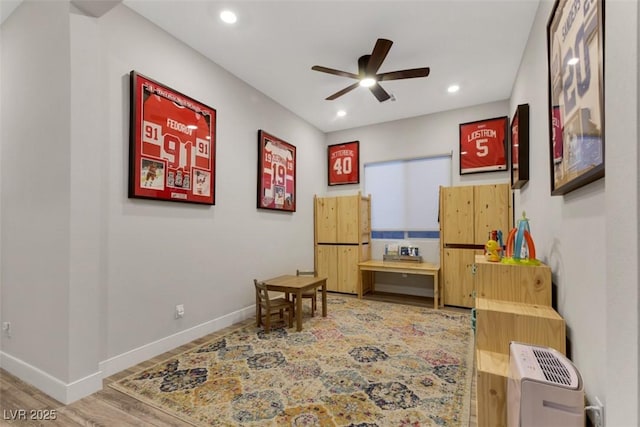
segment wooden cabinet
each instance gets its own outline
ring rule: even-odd
[[[484,185],[474,186],[474,232],[475,242],[482,245],[486,244],[491,230],[501,230],[506,238],[510,229],[512,228],[512,219],[511,190],[509,184],[498,184],[494,185]]]
[[[370,197],[364,197],[360,194],[353,196],[329,197],[315,197],[315,268],[319,275],[327,277],[327,289],[331,291],[353,294],[357,294],[359,276],[358,271],[358,263],[370,259]]]
[[[444,304],[463,307],[474,307],[475,286],[472,270],[476,254],[483,254],[483,249],[491,230],[501,230],[505,238],[512,226],[511,192],[509,184],[494,184],[490,185],[440,187],[440,221],[441,267],[444,292]]]
[[[564,319],[551,307],[551,269],[543,264],[538,266],[514,265],[487,262],[481,254],[476,257],[474,265],[477,298],[476,303],[476,360],[477,382],[477,425],[482,426],[506,427],[507,384],[509,365],[509,342],[514,341],[554,348],[564,354],[566,350],[566,327]]]
[[[341,197],[330,197],[320,198],[316,197],[315,201],[316,205],[316,243],[348,243],[357,244],[361,241],[365,243],[369,243],[369,219],[370,211],[369,207],[370,203],[369,198],[358,196],[345,196]]]
[[[520,265],[516,267],[500,263],[488,262],[480,251],[471,249],[443,248],[442,269],[449,271],[445,276],[445,294],[449,297],[444,304],[466,307],[475,307],[475,298],[497,299],[535,304],[551,305],[551,272],[549,267],[543,264],[538,266]]]
[[[471,249],[447,248],[442,249],[441,261],[444,295],[444,304],[449,305],[463,307],[473,307],[475,302],[474,297],[475,281],[474,283],[472,272],[475,256],[480,251]]]
[[[509,345],[512,340],[529,344],[552,347],[562,353],[566,354],[565,329],[565,321],[552,307],[508,301],[494,300],[478,298],[476,310],[476,349],[505,354],[509,354]]]
[[[327,290],[352,294],[357,294],[358,272],[359,254],[357,245],[338,245],[325,244],[316,246],[316,262],[318,275],[327,277]]]
[[[508,373],[509,367],[509,354],[491,352],[478,350],[476,353],[476,386],[477,406],[476,408],[477,426],[506,427],[507,394],[505,373]]]
[[[544,264],[536,265],[511,265],[487,261],[484,255],[476,255],[473,269],[475,276],[474,281],[476,288],[476,297],[480,298],[542,305],[551,307],[552,302],[552,276],[550,267]]]
[[[441,239],[443,243],[452,244],[470,244],[476,242],[476,236],[474,230],[474,186],[461,186],[457,187],[440,187],[440,227]]]

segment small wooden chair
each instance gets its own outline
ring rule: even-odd
[[[283,319],[283,312],[287,310],[288,324],[289,329],[293,326],[294,308],[293,302],[283,298],[270,299],[268,290],[265,284],[254,279],[254,283],[256,291],[256,326],[262,326],[262,317],[265,316],[264,329],[266,333],[270,333],[271,321],[271,316],[275,313],[279,313],[281,319]]]
[[[315,288],[311,290],[302,293],[302,298],[304,299],[306,298],[311,299],[311,316],[314,317],[315,312],[317,308],[317,291]],[[296,276],[311,276],[315,277],[317,275],[315,271],[306,271],[296,270]],[[292,293],[294,304],[296,295]]]

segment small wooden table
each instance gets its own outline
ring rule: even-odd
[[[422,262],[400,261],[367,260],[358,264],[360,272],[360,277],[358,289],[358,297],[362,299],[363,293],[363,285],[365,282],[370,283],[372,293],[375,289],[375,282],[372,277],[368,277],[368,281],[365,280],[365,272],[371,275],[376,272],[389,272],[409,274],[425,275],[433,277],[434,291],[434,308],[438,309],[442,304],[439,297],[439,282],[438,278],[440,265]]]
[[[296,325],[297,331],[302,331],[302,293],[309,290],[322,286],[322,316],[327,318],[327,300],[326,277],[301,276],[291,275],[284,275],[262,281],[269,291],[277,291],[296,295],[296,305],[295,309],[296,319]]]

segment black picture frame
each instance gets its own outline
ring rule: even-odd
[[[327,149],[327,164],[328,168],[327,175],[329,186],[352,184],[359,184],[360,180],[360,170],[359,141],[353,141],[349,142],[329,145]]]
[[[263,130],[258,130],[258,137],[257,205],[258,209],[267,209],[286,212],[296,212],[296,147],[289,143]]]
[[[530,167],[529,152],[530,148],[529,139],[529,104],[520,104],[517,107],[512,119],[510,127],[511,133],[511,189],[521,189],[529,180]]]
[[[509,121],[507,116],[503,116],[459,124],[459,171],[460,175],[488,172],[507,171],[508,167],[507,158],[508,160],[507,149],[508,129]]]
[[[184,94],[133,70],[130,74],[130,90],[129,173],[128,198],[135,198],[210,205],[215,205],[216,161],[216,138],[217,116],[216,110]]]
[[[604,105],[604,0],[589,0],[576,9],[574,0],[556,0],[547,25],[549,144],[550,161],[551,187],[551,195],[564,195],[605,176]]]

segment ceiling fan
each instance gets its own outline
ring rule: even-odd
[[[369,88],[378,101],[383,102],[391,98],[391,95],[380,86],[379,82],[383,81],[423,77],[428,76],[430,71],[428,67],[403,70],[376,74],[387,55],[393,43],[390,39],[378,39],[371,54],[361,56],[358,60],[358,74],[338,70],[316,65],[312,67],[312,70],[350,78],[358,80],[359,81],[327,97],[326,100],[333,100],[351,91],[360,85]]]

